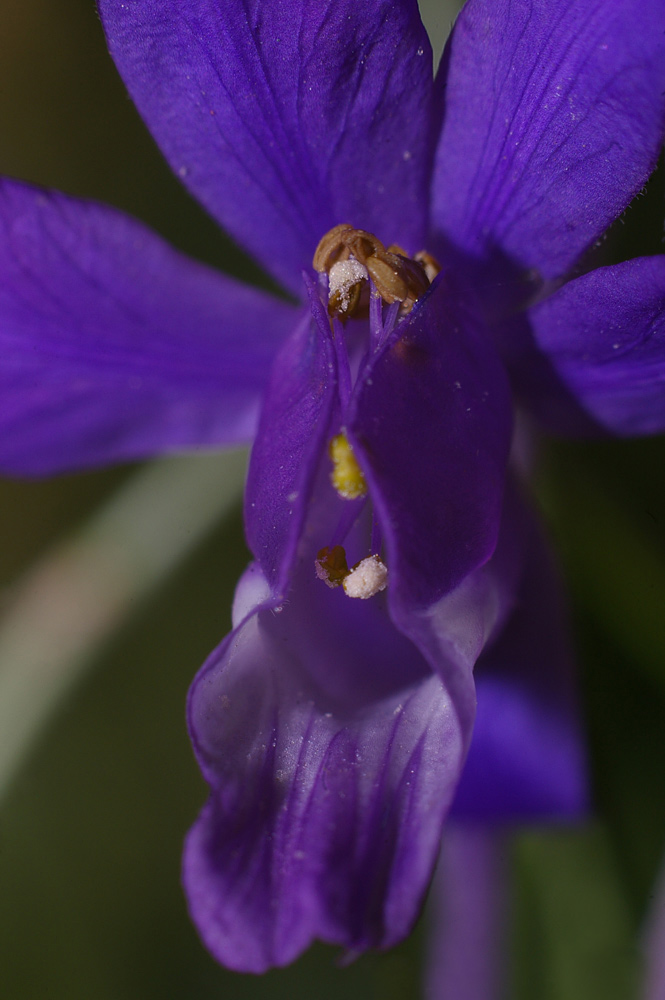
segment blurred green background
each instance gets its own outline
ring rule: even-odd
[[[178,880],[181,839],[206,796],[184,732],[184,697],[196,668],[229,628],[232,588],[247,559],[238,503],[177,570],[137,606],[95,656],[93,664],[45,726],[0,808],[0,995],[14,1000],[104,1000],[313,997],[418,998],[424,928],[402,947],[385,956],[366,956],[348,968],[339,968],[335,950],[317,946],[293,967],[258,979],[227,973],[208,958],[188,921]],[[630,1000],[638,994],[640,932],[665,842],[665,614],[665,442],[548,443],[539,461],[538,492],[569,581],[593,774],[595,818],[583,829],[525,831],[513,836],[512,966],[517,1000]],[[0,172],[115,204],[145,220],[182,249],[251,281],[262,278],[187,196],[162,161],[113,70],[92,0],[3,0],[0,10]],[[54,542],[67,536],[135,472],[127,468],[42,482],[0,482],[0,610],[10,604],[16,580]],[[601,250],[607,260],[663,250],[663,170]],[[442,45],[452,6],[430,0],[424,11]]]

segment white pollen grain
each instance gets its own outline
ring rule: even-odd
[[[388,574],[387,568],[376,554],[363,559],[344,579],[343,586],[346,595],[352,598],[367,599],[386,589]]]
[[[363,264],[353,258],[343,261],[339,261],[332,266],[329,273],[329,298],[337,292],[340,302],[339,311],[344,313],[350,304],[351,288],[367,277],[367,271]]]

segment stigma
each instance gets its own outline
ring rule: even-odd
[[[331,474],[331,481],[338,495],[344,499],[353,500],[358,499],[367,495],[367,486],[365,478],[346,435],[342,432],[334,437],[330,442],[329,451],[333,466]]]

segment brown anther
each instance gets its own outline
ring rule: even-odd
[[[431,282],[424,265],[416,259],[407,258],[404,262],[404,269],[403,276],[409,288],[409,296],[403,301],[401,312],[404,314],[410,312],[416,302],[427,290]]]
[[[415,260],[402,258],[402,276],[408,287],[410,296],[417,300],[426,292],[429,287],[430,283],[423,265]]]
[[[368,258],[365,263],[368,272],[373,281],[380,296],[386,303],[391,304],[397,301],[402,302],[409,296],[409,287],[403,276],[404,269],[402,265],[403,258],[396,254],[384,250],[379,251]]]
[[[315,562],[315,569],[317,578],[324,581],[326,585],[333,589],[340,586],[349,573],[349,569],[344,548],[339,545],[331,547],[326,546],[318,552]]]
[[[344,325],[346,319],[356,316],[361,302],[361,293],[366,282],[358,282],[344,291],[338,290],[332,293],[329,298],[327,310],[330,317],[338,316]]]
[[[344,278],[335,282],[330,272],[335,266],[351,259],[364,267],[383,301],[389,304],[402,302],[401,313],[407,313],[425,292],[440,269],[438,262],[424,250],[411,259],[401,246],[392,243],[387,249],[375,235],[365,230],[356,229],[349,224],[341,224],[330,230],[319,243],[313,259],[313,267],[321,273],[327,273],[331,276],[328,309],[330,317],[338,316],[343,320],[358,314],[366,300],[366,281],[364,277],[356,285]]]
[[[430,283],[431,283],[441,270],[441,266],[435,257],[426,251],[420,251],[414,255],[414,260],[421,264]]]
[[[430,284],[424,266],[419,262],[409,257],[394,244],[383,255],[377,254],[377,258],[393,266],[396,277],[389,279],[381,286],[376,279],[369,264],[366,265],[382,298],[390,304],[395,301],[400,301],[402,305],[401,313],[406,313],[410,311],[415,303],[427,290]],[[381,277],[385,278],[386,271]],[[404,288],[406,292],[402,294]]]
[[[353,256],[362,264],[366,265],[368,258],[378,252],[384,251],[384,246],[378,238],[371,233],[367,231],[357,229],[352,231],[344,236],[344,241]]]
[[[337,261],[348,259],[351,253],[344,239],[347,234],[355,232],[350,224],[341,224],[334,227],[322,237],[316,249],[313,260],[313,266],[316,271],[322,273],[327,273]]]

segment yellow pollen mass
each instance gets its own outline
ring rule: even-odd
[[[333,466],[331,477],[332,484],[339,495],[346,499],[356,499],[367,495],[367,485],[361,469],[345,434],[341,433],[335,436],[330,443],[329,450]]]

